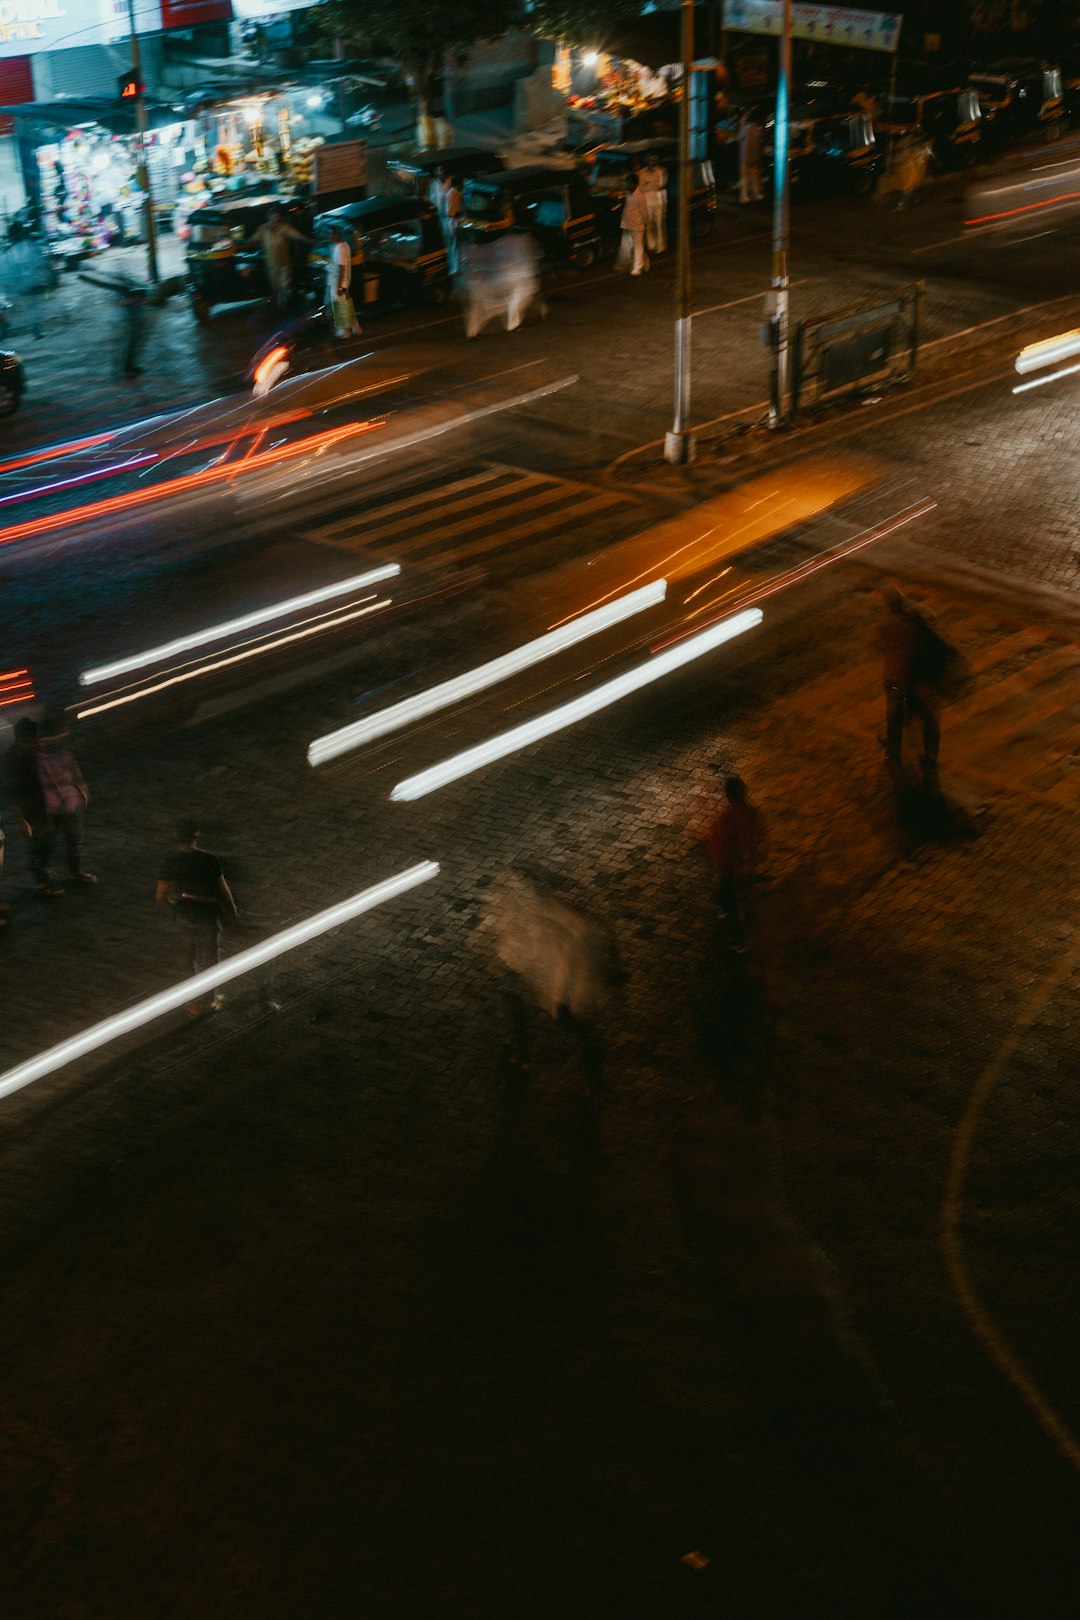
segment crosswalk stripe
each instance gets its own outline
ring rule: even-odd
[[[455,561],[468,560],[485,552],[524,539],[537,532],[550,528],[553,518],[565,519],[567,523],[583,515],[614,504],[612,497],[599,493],[556,513],[547,513],[528,523],[523,524],[465,546],[455,547],[453,555]]]
[[[402,552],[414,549],[417,543],[426,544],[430,535],[432,522],[439,522],[441,534],[451,534],[492,521],[498,511],[539,498],[534,494],[535,486],[544,481],[534,478],[527,483],[503,486],[499,490],[449,501],[437,499],[432,501],[432,512],[416,512],[384,522],[381,513],[367,514],[366,518],[358,517],[355,528],[357,537],[378,542],[391,539],[422,524],[424,532],[394,543]],[[443,526],[440,521],[445,514],[463,514],[453,526]],[[486,514],[484,508],[492,508],[492,512]]]
[[[564,500],[566,492],[558,487],[520,493],[481,518],[473,510],[453,524],[438,523],[423,534],[395,545],[395,554],[419,557],[428,552],[434,553],[444,547],[446,541],[453,540],[459,535],[473,536],[481,529],[490,530],[497,525],[493,538],[498,541],[508,532],[518,517],[526,516],[542,506],[549,506]],[[384,532],[377,527],[371,536],[376,543],[381,542]]]
[[[451,483],[427,487],[387,506],[375,507],[379,521],[384,516],[394,514],[425,503],[445,503],[446,497],[491,481],[501,476],[502,469],[484,471]],[[369,507],[364,511],[357,511],[345,518],[309,531],[310,536],[315,539],[333,539],[360,527],[373,509]]]

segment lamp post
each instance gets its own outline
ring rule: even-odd
[[[152,189],[148,167],[146,138],[148,129],[144,87],[142,78],[140,45],[135,20],[135,0],[128,0],[128,9],[132,68],[137,92],[135,109],[139,146],[139,181],[145,195],[145,219],[148,279],[155,286],[158,280],[157,238]]]
[[[793,13],[793,0],[783,0],[782,32],[780,40],[775,119],[774,162],[773,234],[769,317],[773,325],[773,365],[770,396],[769,424],[774,429],[785,426],[788,411],[790,364],[789,331],[789,161],[790,89]]]
[[[665,460],[672,465],[687,464],[695,458],[695,440],[689,429],[691,394],[691,318],[692,296],[690,244],[691,142],[691,103],[694,44],[694,0],[682,0],[681,10],[682,94],[680,128],[677,264],[675,294],[674,418],[672,430],[665,435]]]

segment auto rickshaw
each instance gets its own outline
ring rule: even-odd
[[[440,168],[445,166],[449,173],[463,183],[469,179],[504,171],[505,165],[501,154],[487,149],[464,146],[457,146],[420,152],[412,157],[388,161],[384,189],[387,196],[401,196],[427,198],[430,185]]]
[[[314,221],[313,244],[309,255],[308,280],[310,291],[321,299],[324,289],[332,225],[340,229],[352,256],[353,268],[352,294],[361,318],[397,307],[419,304],[439,305],[445,302],[451,289],[448,259],[439,219],[433,207],[417,197],[385,197],[379,196],[322,213]]]
[[[848,193],[865,197],[874,191],[884,167],[884,155],[877,143],[873,121],[866,113],[824,114],[796,109],[792,114],[790,151],[791,181],[795,194],[818,196]]]
[[[304,203],[269,190],[260,193],[226,198],[202,205],[189,216],[189,233],[186,260],[192,308],[198,320],[206,321],[215,305],[240,302],[267,296],[269,291],[263,255],[257,251],[256,236],[274,206],[280,207],[293,225],[307,236],[310,216]]]
[[[1023,139],[1040,132],[1048,142],[1059,138],[1066,124],[1066,109],[1061,68],[1036,58],[1010,58],[979,68],[968,76],[979,97],[985,140],[997,149],[1011,139]]]
[[[978,94],[972,84],[954,88],[907,94],[898,92],[886,100],[886,111],[878,126],[878,134],[915,142],[924,141],[931,146],[936,164],[944,168],[969,168],[979,159],[982,119]]]
[[[494,239],[514,227],[527,231],[538,243],[544,264],[551,267],[570,265],[585,269],[596,262],[604,243],[594,202],[579,170],[540,165],[530,165],[467,181],[463,193],[462,236],[477,242]]]
[[[655,156],[667,172],[668,236],[673,239],[677,230],[679,188],[681,177],[678,141],[665,139],[599,145],[582,154],[578,161],[592,197],[606,246],[617,246],[628,173],[642,169],[650,156]],[[717,212],[716,194],[711,163],[696,160],[692,166],[690,202],[690,228],[695,239],[706,240],[714,228]]]

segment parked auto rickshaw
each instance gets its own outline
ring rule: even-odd
[[[667,172],[668,233],[672,240],[677,229],[679,191],[681,176],[678,141],[666,139],[600,145],[580,155],[579,164],[593,200],[602,233],[608,246],[617,245],[628,174],[642,168],[650,156],[655,156]],[[717,204],[711,164],[695,160],[692,166],[690,213],[691,232],[699,240],[707,239],[715,225]]]
[[[388,161],[386,170],[385,191],[386,196],[403,196],[427,198],[429,185],[441,167],[445,166],[452,175],[462,182],[472,178],[503,172],[505,165],[501,154],[487,149],[464,146],[457,146],[421,152],[413,157]]]
[[[796,195],[828,195],[845,192],[860,196],[869,195],[875,188],[884,166],[884,154],[877,143],[873,121],[866,113],[822,115],[814,111],[796,109],[792,114],[790,151],[791,181]]]
[[[207,320],[214,305],[245,301],[268,295],[269,290],[263,256],[257,250],[255,237],[274,206],[280,207],[297,229],[308,235],[309,215],[306,206],[296,199],[268,191],[257,194],[226,198],[205,204],[191,213],[186,260],[193,311],[200,321]]]
[[[450,291],[448,260],[439,219],[433,207],[417,197],[374,197],[320,214],[315,220],[309,262],[309,287],[321,299],[329,255],[331,226],[338,226],[350,250],[353,264],[352,295],[361,317],[405,305],[445,303]]]
[[[969,75],[969,82],[978,94],[982,115],[984,140],[998,149],[1011,139],[1022,139],[1040,132],[1048,141],[1059,138],[1065,127],[1066,111],[1061,68],[1035,58],[1010,58],[980,68]]]
[[[544,264],[554,267],[570,264],[583,269],[595,263],[604,244],[594,202],[579,170],[539,165],[531,165],[467,181],[464,189],[462,235],[475,241],[494,238],[514,227],[526,230],[538,243]]]
[[[972,84],[961,87],[920,93],[898,93],[887,99],[885,113],[878,125],[878,136],[886,134],[899,139],[927,142],[932,148],[936,163],[945,168],[967,168],[973,165],[980,155],[982,117],[978,94]]]

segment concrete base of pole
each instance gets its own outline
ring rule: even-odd
[[[665,462],[672,465],[684,465],[693,462],[696,457],[696,438],[693,433],[670,431],[665,434],[664,453]]]

